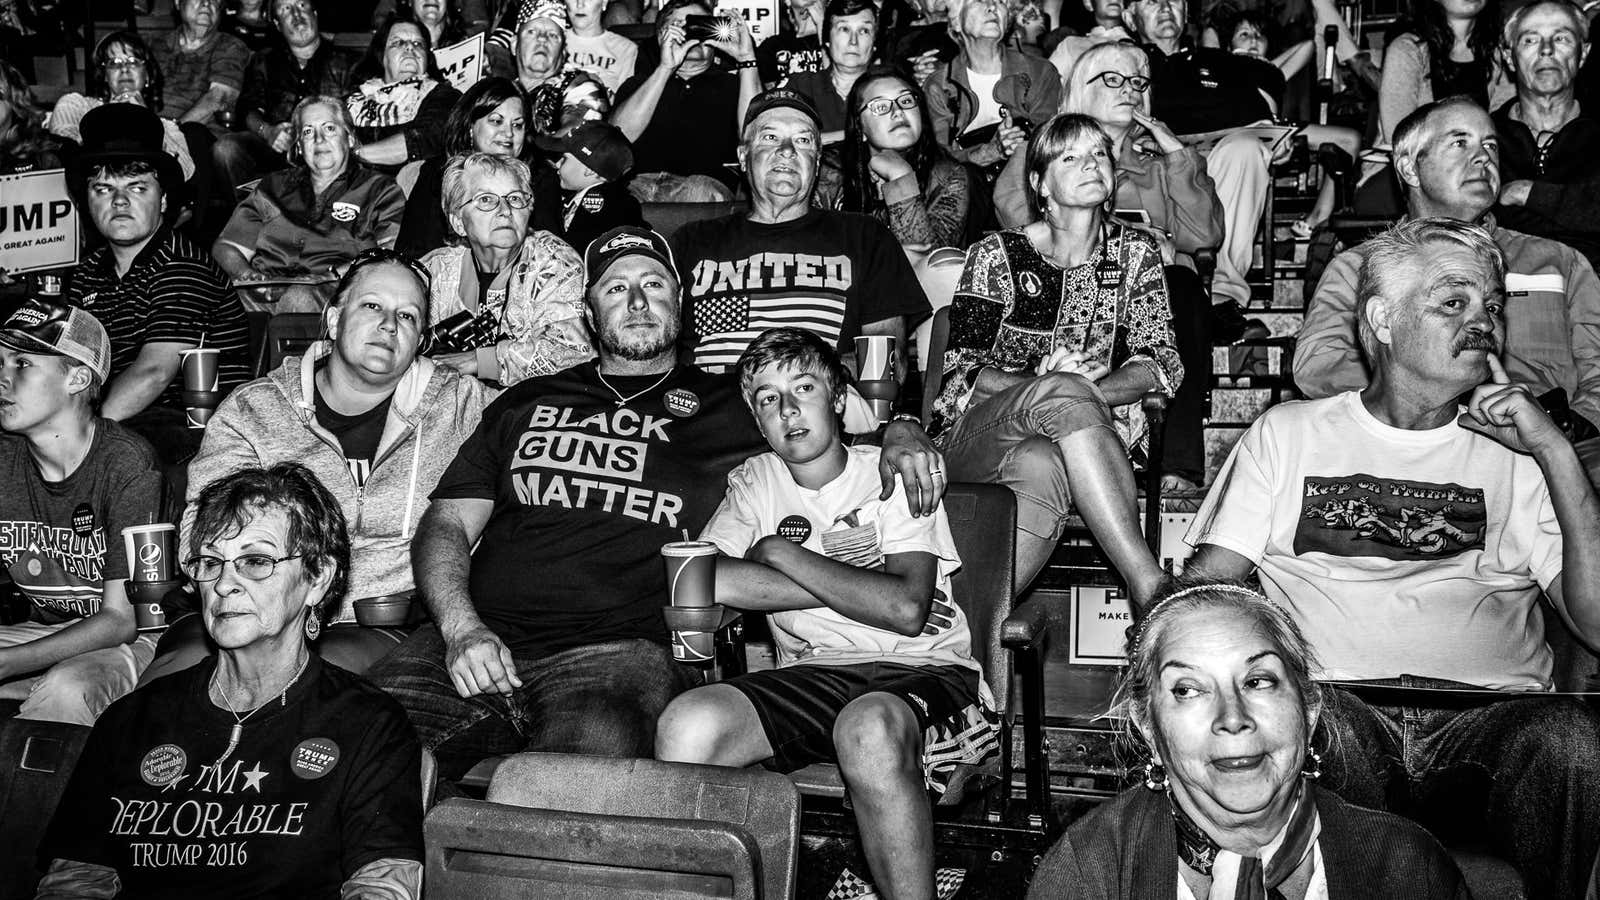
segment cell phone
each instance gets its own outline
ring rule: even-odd
[[[722,29],[726,27],[722,23],[722,17],[707,15],[689,15],[684,18],[684,27],[686,39],[690,41],[705,41],[717,38]]]

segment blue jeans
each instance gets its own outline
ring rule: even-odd
[[[1372,706],[1347,690],[1328,689],[1322,720],[1330,740],[1321,783],[1355,804],[1392,811],[1416,819],[1446,842],[1479,844],[1512,861],[1527,883],[1530,897],[1583,898],[1600,844],[1600,716],[1583,702],[1569,698],[1526,698],[1476,705]],[[1418,687],[1467,687],[1451,682],[1406,675],[1373,683]]]
[[[673,660],[668,645],[638,639],[586,645],[547,656],[514,655],[522,687],[510,696],[495,694],[461,698],[452,683],[445,665],[445,643],[434,623],[424,625],[368,672],[368,679],[394,696],[404,707],[422,742],[437,756],[442,777],[454,781],[484,758],[525,751],[561,752],[616,757],[653,757],[657,718],[675,696],[698,682],[693,670]]]

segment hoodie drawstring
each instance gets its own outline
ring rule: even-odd
[[[414,508],[420,464],[420,453],[423,440],[423,423],[417,422],[413,443],[413,453],[406,504],[402,525],[402,540],[409,540],[411,535],[410,522]]]

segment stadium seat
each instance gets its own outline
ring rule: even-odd
[[[41,872],[36,869],[36,850],[53,815],[91,729],[86,726],[12,718],[0,724],[0,849],[0,900],[21,900],[32,897]]]
[[[615,900],[720,897],[748,900],[785,900],[793,895],[798,844],[798,795],[786,777],[765,771],[562,754],[524,753],[505,758],[496,771],[484,801],[456,798],[440,801],[425,818],[426,880],[430,900],[499,900],[503,898],[560,898],[564,900]]]

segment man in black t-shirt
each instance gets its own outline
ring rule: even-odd
[[[787,0],[783,5],[789,26],[780,33],[769,36],[757,48],[758,68],[763,85],[775,85],[791,75],[824,70],[830,65],[820,34],[824,13],[824,0]]]
[[[439,482],[415,540],[413,560],[419,587],[435,619],[369,672],[369,678],[399,699],[448,778],[457,778],[481,758],[525,749],[643,757],[653,753],[655,720],[672,697],[695,682],[691,670],[673,661],[661,609],[668,599],[660,546],[699,531],[721,500],[728,471],[766,446],[740,399],[737,379],[681,364],[676,359],[680,293],[669,247],[659,235],[640,228],[618,228],[595,240],[587,251],[588,294],[599,339],[599,360],[519,383],[498,397]],[[886,432],[882,471],[887,485],[899,473],[915,512],[931,512],[939,496],[930,472],[940,464],[920,428],[897,422]]]
[[[905,335],[932,310],[904,250],[885,226],[869,216],[813,208],[810,202],[820,153],[820,119],[808,98],[788,88],[765,91],[749,104],[740,156],[752,189],[750,212],[686,225],[676,233],[672,244],[687,297],[684,342],[695,364],[712,371],[727,371],[756,336],[771,327],[805,327],[835,347],[847,363],[854,360],[854,339],[861,335],[885,334],[897,337],[898,372],[905,373]]]
[[[1258,90],[1250,68],[1252,61],[1220,49],[1195,46],[1185,41],[1186,3],[1169,0],[1129,0],[1122,13],[1129,30],[1148,53],[1150,61],[1151,114],[1179,135],[1198,134],[1245,126],[1272,118],[1268,98]],[[1264,144],[1253,135],[1235,134],[1221,138],[1207,154],[1207,170],[1213,181],[1225,216],[1225,234],[1212,287],[1215,299],[1247,304],[1251,293],[1244,276],[1250,267],[1255,236],[1270,184],[1269,164],[1272,160]]]

